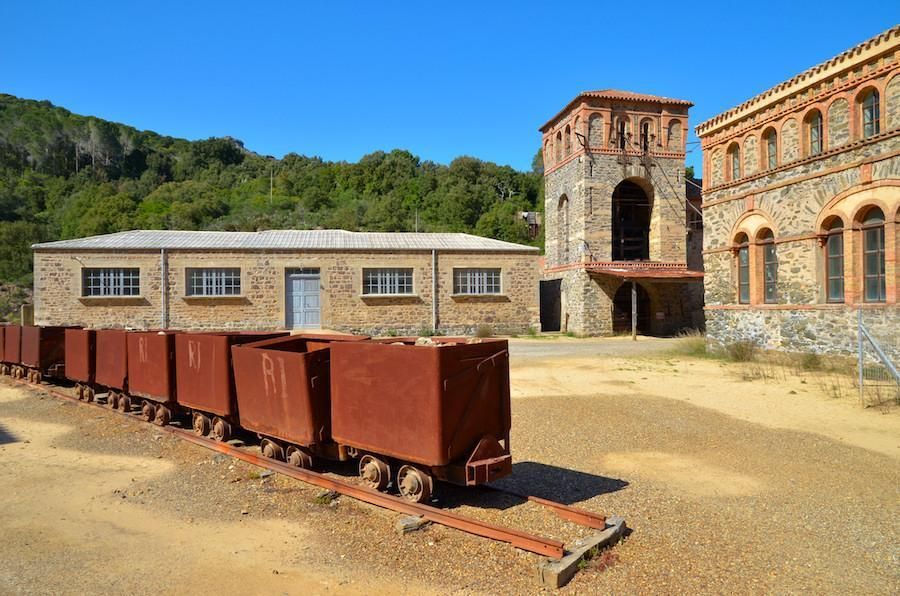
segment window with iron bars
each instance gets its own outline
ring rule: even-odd
[[[498,268],[467,268],[467,269],[454,269],[454,278],[453,293],[461,295],[476,295],[497,294],[501,294],[501,270]]]
[[[188,268],[187,273],[187,295],[197,297],[236,296],[241,295],[241,268]]]
[[[82,268],[82,297],[91,297],[140,296],[140,268]]]
[[[371,269],[363,269],[363,295],[413,295],[413,268],[373,268]]]

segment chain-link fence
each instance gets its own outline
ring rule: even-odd
[[[900,335],[887,311],[883,309],[859,309],[857,326],[858,336],[858,353],[857,370],[860,402],[865,406],[893,403],[900,404]]]

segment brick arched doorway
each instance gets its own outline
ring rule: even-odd
[[[612,324],[614,333],[630,333],[632,329],[632,282],[625,282],[617,290],[613,299],[613,309]],[[649,293],[641,284],[636,283],[637,305],[637,332],[642,335],[651,335],[651,303]]]
[[[612,194],[612,261],[636,261],[649,259],[649,235],[651,216],[651,202],[650,198],[641,186],[630,180],[624,180],[617,185]]]

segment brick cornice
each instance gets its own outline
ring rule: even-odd
[[[699,124],[695,129],[697,135],[701,138],[731,123],[746,118],[767,106],[782,100],[809,87],[842,73],[858,65],[880,57],[895,50],[900,38],[900,25],[896,25],[886,31],[842,53],[791,78],[729,110]]]
[[[748,114],[742,119],[733,120],[734,127],[724,127],[717,129],[715,133],[710,132],[701,137],[701,147],[704,151],[708,151],[717,146],[727,144],[733,140],[743,138],[770,125],[777,125],[783,120],[803,115],[813,108],[831,103],[829,98],[838,98],[845,97],[849,102],[850,98],[843,95],[848,91],[865,86],[897,68],[896,61],[884,65],[857,78],[849,79],[845,82],[834,86],[830,88],[824,87],[818,92],[800,101],[791,102],[789,98],[781,100],[774,108],[771,114],[761,119],[751,119],[751,117],[770,108],[772,104],[765,105],[752,114]],[[826,110],[821,109],[823,118]]]
[[[887,308],[896,308],[896,304],[888,302],[875,303],[871,302],[855,302],[853,303],[832,303],[810,304],[733,304],[708,305],[704,306],[704,310],[713,311],[750,311],[754,310],[763,311],[803,311],[826,310],[851,310],[855,312],[858,308],[877,310]]]
[[[618,148],[610,148],[592,147],[587,150],[583,147],[579,148],[556,164],[550,167],[545,166],[544,173],[545,177],[557,170],[567,165],[578,157],[583,156],[599,155],[616,156],[624,153],[627,157],[636,158],[643,158],[646,154],[639,150],[622,150]],[[651,150],[649,156],[655,159],[675,159],[684,160],[686,154],[682,152],[655,151]]]
[[[777,245],[782,244],[799,242],[819,239],[817,234],[810,233],[808,234],[802,234],[798,235],[781,237],[781,238],[776,237],[770,242]],[[703,255],[714,254],[733,251],[735,247],[729,246],[720,247],[703,250]],[[764,244],[759,242],[751,242],[751,245],[759,245]]]
[[[763,187],[740,192],[736,194],[704,202],[701,207],[704,209],[737,200],[742,200],[750,196],[760,194],[809,180],[869,164],[880,162],[900,156],[900,149],[891,152],[867,157],[850,163],[838,165],[819,171],[785,180]],[[857,149],[900,135],[900,128],[880,135],[851,143],[834,148],[817,155],[794,161],[774,169],[765,171],[730,182],[703,190],[704,195],[732,188],[768,176],[845,152]]]

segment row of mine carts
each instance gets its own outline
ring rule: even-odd
[[[511,473],[509,368],[507,340],[452,338],[395,338],[380,340],[350,335],[291,335],[285,332],[188,332],[7,325],[0,325],[0,373],[38,383],[74,384],[79,400],[100,401],[126,412],[139,411],[143,419],[163,426],[177,420],[198,434],[220,441],[228,441],[237,433],[257,435],[263,455],[309,470],[327,461],[357,461],[360,478],[370,487],[383,491],[392,488],[414,502],[430,500],[436,479],[468,487],[489,482]]]

